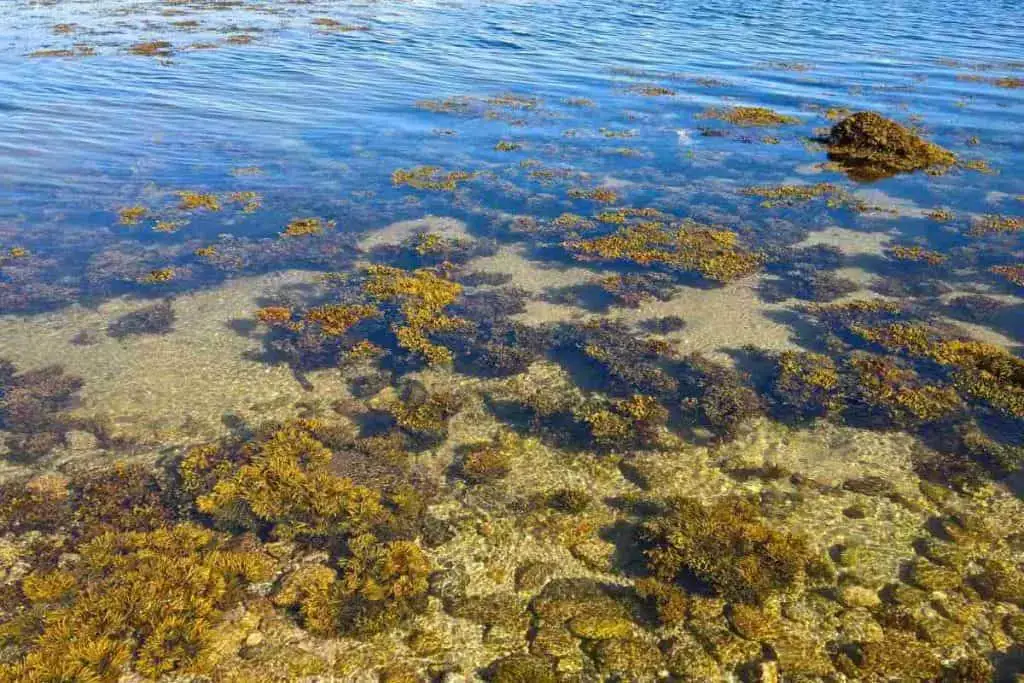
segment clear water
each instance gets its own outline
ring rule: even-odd
[[[988,78],[1021,73],[1024,10],[1017,3],[899,2],[777,2],[627,3],[574,2],[230,3],[11,2],[0,3],[0,214],[5,242],[19,242],[60,261],[123,238],[166,243],[215,234],[275,235],[291,214],[315,213],[337,218],[345,230],[365,230],[406,214],[389,186],[393,169],[424,164],[493,171],[531,195],[542,190],[514,168],[525,157],[631,183],[624,203],[653,202],[691,214],[692,207],[668,198],[669,191],[702,183],[780,182],[802,164],[823,161],[823,154],[805,150],[801,139],[828,123],[807,107],[869,109],[919,122],[934,141],[990,163],[1000,174],[978,178],[969,174],[936,181],[912,175],[878,184],[885,193],[924,204],[943,203],[965,211],[983,211],[986,193],[1020,193],[1024,162],[1023,90],[1002,88],[963,76]],[[178,189],[260,191],[267,209],[244,219],[202,218],[171,237],[117,229],[115,210]],[[801,117],[803,125],[781,130],[782,145],[764,145],[698,136],[696,114],[723,103],[766,106]],[[541,99],[536,111],[503,110],[499,118],[445,115],[415,107],[418,100],[456,96],[485,97],[509,92]],[[474,194],[474,204],[520,210],[523,202],[484,187]],[[136,42],[160,39],[175,45],[167,59],[128,54]],[[37,50],[70,48],[79,42],[94,47],[95,57],[30,57]],[[629,89],[638,84],[660,84],[676,92],[672,97],[642,97]],[[322,16],[368,31],[321,31],[311,21]],[[525,212],[551,216],[565,208],[556,202],[538,201]],[[493,150],[500,139],[526,143],[526,151],[510,155]],[[231,169],[258,165],[265,173],[255,178],[232,178]],[[632,130],[636,137],[607,140],[598,130]],[[248,45],[226,44],[224,39],[247,31],[255,39]],[[596,107],[567,107],[567,98],[589,98]],[[56,35],[53,25],[76,24],[73,34]],[[613,152],[624,146],[643,153],[634,159]],[[913,234],[921,228],[911,220],[895,227]],[[198,28],[181,29],[172,22],[199,21]],[[218,49],[188,49],[204,42]],[[76,270],[65,261],[65,278]]]
[[[221,680],[433,680],[471,680],[506,654],[543,649],[535,598],[542,585],[515,585],[525,568],[583,584],[605,581],[628,607],[630,639],[589,637],[556,624],[542,667],[597,680],[840,680],[955,680],[970,667],[1009,682],[1021,668],[1024,463],[1024,288],[1024,230],[972,236],[985,214],[1024,227],[1024,3],[1014,0],[399,1],[259,0],[0,0],[0,679],[31,680],[32,665],[104,667],[106,625],[137,617],[134,593],[160,596],[162,550],[126,559],[131,598],[74,649],[63,647],[61,624],[87,621],[114,581],[108,568],[89,572],[82,544],[106,530],[152,532],[149,523],[214,526],[177,468],[189,445],[218,443],[232,458],[197,487],[230,481],[257,452],[224,439],[300,416],[323,419],[334,452],[315,484],[350,474],[399,511],[380,537],[412,542],[427,568],[404,588],[424,599],[380,638],[351,638],[347,627],[314,636],[278,599],[296,566],[383,573],[389,563],[356,555],[346,529],[271,546],[281,520],[247,513],[245,494],[277,496],[279,482],[227,486],[228,501],[206,505],[232,531],[258,529],[226,544],[272,555],[276,580],[220,596],[210,632],[167,658],[167,672],[185,664]],[[834,568],[821,587],[784,585],[765,605],[724,606],[730,586],[700,572],[722,560],[715,550],[669,578],[693,600],[684,624],[661,624],[631,587],[652,565],[640,550],[698,530],[665,522],[664,501],[689,495],[702,505],[743,498],[758,521],[723,534],[795,533]],[[458,362],[428,367],[395,341],[405,311],[388,301],[366,337],[386,348],[381,361],[357,362],[315,333],[309,306],[371,297],[326,272],[357,276],[368,262],[432,267],[464,285],[455,304],[476,325],[452,333]],[[620,262],[575,262],[562,241],[578,235],[554,219],[567,212],[593,218],[608,206],[649,208],[733,231],[743,248],[764,255],[764,269],[729,284]],[[1005,376],[969,389],[933,358],[882,347],[812,320],[810,302],[886,296],[939,336],[980,340]],[[830,164],[820,139],[838,117],[828,110],[878,111],[978,165],[857,183]],[[802,421],[784,398],[782,350],[827,353],[836,365],[843,409]],[[769,208],[747,186],[830,182],[871,206],[865,211],[813,201]],[[448,269],[409,246],[420,228],[463,240],[471,254]],[[397,184],[394,172],[424,165],[476,174],[451,192]],[[709,109],[766,106],[799,123],[746,128],[707,116]],[[468,456],[512,433],[513,456],[474,478]],[[650,288],[642,302],[616,301],[602,287],[625,272]],[[762,546],[746,537],[726,549],[744,570],[760,571]],[[466,595],[492,597],[508,619],[486,632],[474,615],[492,603],[458,604]],[[288,222],[306,216],[332,223],[324,236],[282,237]],[[143,627],[113,635],[138,673]],[[299,453],[283,478],[303,481],[325,452]],[[182,191],[214,194],[222,210],[181,210]],[[282,509],[330,507],[316,489],[279,502]],[[896,258],[897,244],[941,252],[932,265]],[[615,190],[610,206],[572,195],[579,188]],[[656,395],[653,426],[642,422],[637,394]],[[185,638],[175,615],[154,652]],[[416,411],[437,399],[459,406],[442,418]],[[855,374],[863,350],[890,372]],[[141,486],[119,479],[121,458],[139,466]],[[90,489],[101,511],[93,516],[81,482],[111,476]],[[816,274],[841,292],[803,292]],[[245,212],[236,192],[258,193],[260,204]],[[595,220],[588,235],[609,234],[620,226]],[[117,661],[94,679],[117,680],[124,672]],[[653,540],[638,531],[650,521],[666,524]],[[26,582],[60,565],[58,582]],[[146,41],[168,41],[153,54],[136,54]],[[608,335],[584,322],[620,322]],[[139,221],[122,221],[123,209],[146,210]],[[295,326],[259,324],[281,314]],[[497,359],[482,371],[466,358]],[[621,635],[623,616],[602,625]],[[72,593],[60,580],[92,587]]]

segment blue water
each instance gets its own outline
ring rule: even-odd
[[[91,289],[82,263],[111,244],[163,245],[178,264],[189,261],[192,245],[219,235],[273,237],[293,215],[317,215],[337,220],[341,231],[361,231],[428,212],[463,214],[481,231],[502,211],[549,217],[580,208],[564,198],[566,186],[616,181],[624,201],[744,226],[753,239],[771,239],[770,218],[732,191],[744,185],[793,180],[798,169],[826,160],[805,139],[831,124],[814,108],[870,109],[921,127],[929,138],[968,158],[987,160],[998,174],[958,172],[945,177],[903,176],[875,183],[879,190],[927,208],[940,204],[961,212],[993,212],[991,196],[1024,194],[1024,89],[1000,88],[984,79],[1024,75],[1024,10],[1020,2],[924,0],[822,2],[809,0],[672,2],[599,2],[594,0],[461,2],[163,3],[98,1],[45,4],[0,0],[0,246],[22,245],[52,262],[34,272],[36,278],[64,279],[70,299]],[[213,192],[252,190],[263,194],[263,209],[249,216],[230,211],[198,216],[174,235],[117,225],[117,208],[128,205],[170,206],[181,188]],[[800,126],[730,131],[727,137],[701,137],[699,127],[729,127],[696,117],[709,106],[762,105],[801,118]],[[392,188],[391,171],[421,164],[490,172],[453,197]],[[582,174],[551,186],[530,179],[524,159]],[[426,110],[417,101],[454,96],[473,97],[469,112],[454,115]],[[171,41],[174,50],[164,58],[129,54],[132,44],[156,39]],[[485,99],[506,92],[539,100],[532,109],[488,106]],[[38,50],[71,49],[76,43],[91,46],[94,56],[32,56]],[[911,238],[927,228],[915,218],[885,224]],[[366,31],[322,31],[312,21],[324,16]],[[647,83],[669,87],[673,96],[645,97],[630,89]],[[524,144],[511,154],[494,150],[500,139]],[[836,173],[809,178],[854,184]],[[239,167],[260,167],[260,175],[233,175]],[[600,130],[631,131],[629,138],[605,137]],[[230,44],[227,36],[252,35],[249,44]],[[56,34],[53,25],[76,24],[71,34]],[[593,107],[572,106],[570,98],[592,99]],[[855,215],[839,221],[872,228]],[[780,144],[763,144],[763,135],[776,135]]]

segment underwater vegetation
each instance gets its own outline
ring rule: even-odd
[[[972,224],[968,234],[972,236],[978,237],[996,234],[1010,234],[1024,231],[1024,217],[994,214],[986,214],[975,220]]]
[[[476,175],[471,172],[458,170],[452,171],[445,171],[439,167],[433,166],[421,166],[409,169],[397,169],[392,174],[392,183],[396,186],[408,186],[416,189],[438,191],[455,191],[460,184],[470,180]]]
[[[8,433],[6,444],[10,452],[7,457],[32,459],[46,454],[55,447],[63,444],[68,431],[76,428],[76,422],[66,413],[74,404],[77,392],[83,387],[82,379],[66,374],[61,366],[49,366],[19,373],[13,364],[5,360],[0,360],[0,427]]]
[[[152,334],[166,334],[172,330],[176,317],[170,300],[165,300],[154,304],[149,305],[120,317],[110,323],[107,328],[108,336],[119,339],[137,335]]]
[[[281,290],[244,305],[253,319],[231,321],[244,343],[261,333],[264,351],[240,360],[287,363],[307,396],[293,404],[290,392],[243,409],[283,420],[260,425],[223,415],[224,438],[203,444],[187,424],[115,465],[102,422],[74,417],[81,381],[56,369],[0,368],[3,470],[20,474],[0,484],[0,680],[137,680],[626,681],[991,681],[1017,674],[1024,635],[1019,478],[1024,459],[1024,371],[1015,346],[1022,270],[1011,163],[998,178],[927,177],[951,169],[977,167],[893,120],[845,108],[846,85],[828,81],[821,66],[785,61],[750,66],[836,96],[835,106],[786,104],[799,118],[761,107],[716,107],[696,116],[692,89],[729,85],[712,76],[615,69],[612,100],[508,92],[420,101],[420,119],[446,114],[445,127],[403,126],[401,143],[442,165],[398,167],[385,138],[354,130],[319,139],[338,112],[319,112],[312,141],[329,143],[311,158],[236,158],[204,168],[225,177],[195,191],[162,191],[154,184],[99,207],[107,224],[124,202],[102,237],[62,235],[83,245],[76,258],[57,258],[44,233],[3,225],[0,261],[2,310],[143,292],[149,297],[106,326],[116,353],[145,346],[137,335],[169,334],[191,299],[180,292],[242,275],[264,275]],[[400,22],[375,23],[363,41],[364,19],[310,16],[303,3],[254,9],[213,1],[167,5],[160,26],[203,32],[218,13],[254,11],[273,24],[302,16],[297,34],[317,52],[354,39],[361,49],[385,50]],[[742,339],[766,318],[769,350],[720,342],[717,314],[734,304],[757,311]],[[141,68],[180,69],[205,45],[174,39],[137,50],[160,61],[126,59]],[[879,207],[835,173],[845,170],[857,181],[926,171],[891,183],[895,208]],[[853,86],[848,93],[905,112],[917,97],[897,87]],[[461,225],[392,234],[378,226],[430,214]],[[1005,142],[964,125],[952,138],[1012,158]],[[230,25],[216,44],[247,44],[261,35],[259,26]],[[882,298],[849,300],[862,285],[842,276],[859,269]],[[247,146],[229,139],[210,153],[235,155]],[[72,343],[95,343],[94,325]]]
[[[644,222],[636,225],[625,227],[609,235],[588,239],[568,240],[563,246],[579,260],[601,260],[630,262],[643,266],[660,265],[687,271],[695,271],[711,280],[722,282],[738,279],[756,272],[761,264],[761,256],[740,248],[737,233],[694,224],[685,224],[674,229],[658,222]]]
[[[772,127],[790,124],[796,124],[801,121],[797,118],[792,116],[780,114],[768,108],[760,107],[739,106],[728,108],[711,108],[701,113],[697,118],[722,120],[735,125],[745,127]]]
[[[834,124],[825,141],[830,159],[840,164],[852,177],[863,180],[875,180],[901,173],[923,170],[932,173],[943,173],[957,163],[957,158],[953,153],[924,139],[909,129],[874,112],[858,112]]]
[[[742,603],[761,604],[775,595],[801,591],[809,584],[830,580],[829,567],[823,567],[820,554],[813,551],[806,538],[766,526],[753,504],[741,499],[726,499],[707,506],[693,499],[667,500],[665,511],[647,524],[642,531],[643,538],[653,546],[647,553],[647,562],[653,576],[670,585],[684,572],[689,572],[710,585],[716,593],[729,600]]]
[[[367,270],[368,278],[363,287],[366,293],[379,302],[397,304],[402,320],[393,325],[392,329],[400,346],[408,351],[421,355],[429,364],[451,362],[451,353],[445,348],[431,343],[428,338],[430,333],[449,331],[460,327],[464,322],[459,319],[445,315],[443,311],[456,300],[462,290],[462,286],[426,269],[409,272],[386,266],[372,266]]]

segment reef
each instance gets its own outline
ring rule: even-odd
[[[874,112],[858,112],[834,124],[825,141],[830,159],[840,164],[852,177],[862,180],[874,180],[902,173],[923,170],[932,173],[943,173],[958,161],[953,153],[922,138],[911,130]]]

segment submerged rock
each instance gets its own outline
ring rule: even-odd
[[[843,165],[852,177],[863,180],[874,180],[905,172],[924,170],[932,172],[942,172],[956,163],[956,157],[952,152],[925,140],[911,130],[874,112],[857,112],[834,125],[825,141],[829,151],[829,157]]]

